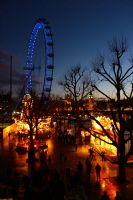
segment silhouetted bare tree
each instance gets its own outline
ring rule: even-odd
[[[34,149],[33,136],[34,130],[36,130],[36,138],[38,138],[38,127],[41,122],[45,119],[48,114],[46,111],[47,110],[46,107],[42,101],[42,99],[33,92],[31,95],[25,95],[23,99],[23,112],[24,120],[29,126],[30,144],[29,155],[30,159],[34,161],[35,159],[35,153]]]
[[[91,80],[89,76],[89,72],[86,71],[88,70],[82,69],[81,65],[75,65],[75,66],[70,68],[70,69],[64,76],[64,80],[59,82],[59,85],[63,87],[66,95],[70,96],[71,102],[72,112],[73,118],[74,116],[78,124],[79,119],[79,109],[83,103],[83,102],[88,96],[92,94]],[[78,130],[78,125],[77,128]]]
[[[89,95],[92,93],[91,81],[89,75],[87,74],[87,70],[83,69],[82,69],[81,65],[77,65],[73,67],[65,74],[64,79],[64,80],[59,82],[59,85],[63,86],[65,93],[70,96],[72,100],[72,104],[73,110],[78,109],[79,107],[79,103],[83,100]]]
[[[130,66],[127,68],[127,61],[125,56],[127,51],[127,42],[123,37],[121,40],[115,39],[109,44],[109,49],[111,54],[111,58],[109,60],[109,66],[105,60],[104,56],[99,56],[95,62],[93,63],[93,67],[94,71],[98,76],[98,84],[93,84],[93,88],[97,91],[109,101],[107,102],[113,102],[110,107],[107,113],[101,110],[101,114],[108,115],[112,120],[110,125],[112,128],[112,134],[110,134],[100,122],[96,119],[95,115],[92,116],[88,111],[87,113],[92,120],[93,120],[101,127],[103,134],[107,136],[110,140],[110,142],[108,142],[102,138],[103,141],[107,143],[116,147],[117,151],[117,159],[116,163],[118,164],[119,168],[119,178],[122,182],[126,180],[126,164],[129,157],[133,152],[133,142],[132,142],[128,152],[126,152],[125,147],[126,143],[133,140],[132,132],[133,128],[131,129],[129,138],[125,138],[125,132],[127,129],[125,115],[125,110],[130,109],[131,117],[133,116],[133,89],[133,64],[129,62]],[[90,130],[91,134],[100,139],[99,132],[95,130]],[[105,91],[102,87],[100,89],[100,82],[107,84]],[[108,88],[113,89],[113,97],[107,92]],[[128,102],[128,103],[123,104],[123,101]],[[115,103],[114,101],[115,98]]]

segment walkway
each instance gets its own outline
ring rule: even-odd
[[[79,159],[83,165],[82,180],[82,184],[78,185],[77,187],[67,191],[66,200],[100,200],[101,195],[105,189],[109,195],[111,200],[113,200],[115,195],[116,191],[119,190],[124,200],[132,200],[133,192],[133,164],[128,165],[127,170],[127,176],[128,180],[126,184],[118,184],[116,180],[117,174],[117,165],[114,165],[107,161],[102,162],[101,158],[98,154],[92,162],[92,169],[91,178],[89,183],[85,168],[85,160],[88,155],[88,145],[79,146],[77,150],[73,146],[59,143],[58,144],[57,140],[54,138],[47,141],[49,147],[48,150],[48,155],[51,155],[52,159],[52,167],[56,167],[61,174],[63,180],[65,180],[65,169],[69,167],[73,173],[76,170]],[[5,147],[2,147],[1,143],[1,149],[0,160],[1,164],[0,177],[0,198],[4,197],[5,193],[8,198],[11,192],[10,188],[6,187],[5,178],[5,172],[6,168],[11,167],[19,172],[19,180],[21,179],[23,174],[31,172],[29,167],[27,162],[26,164],[27,155],[23,155],[19,156],[15,151],[14,153],[13,140],[10,144],[6,142]],[[101,171],[100,185],[96,185],[96,179],[95,168],[97,161],[101,166],[102,170]],[[18,200],[23,200],[23,193],[24,191],[20,180],[19,190],[18,196]],[[61,151],[63,154],[65,159],[60,160],[60,156],[59,155]],[[37,162],[35,167],[39,167],[39,162]]]

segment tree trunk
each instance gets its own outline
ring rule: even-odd
[[[118,163],[119,167],[118,178],[120,182],[125,182],[126,180],[126,166],[125,151],[125,146],[124,135],[125,129],[123,120],[121,107],[122,107],[121,103],[120,99],[121,101],[120,94],[121,89],[120,87],[121,85],[118,79],[117,90],[117,105],[118,119],[120,126],[118,138]]]
[[[28,153],[28,161],[32,163],[35,162],[35,152],[33,140],[33,132],[31,127],[30,129],[30,147]]]
[[[39,139],[38,128],[38,122],[36,125],[36,137],[35,135],[36,139]]]
[[[118,162],[119,168],[118,166],[119,173],[118,171],[119,175],[118,173],[118,178],[120,182],[125,182],[126,180],[126,164],[125,149],[124,136],[124,132],[120,132],[119,135],[119,140],[118,155]]]
[[[124,160],[125,160],[123,157],[123,160],[121,155],[120,157],[119,162],[118,166],[119,164],[118,171],[118,179],[120,182],[121,183],[125,182],[126,180],[126,164]]]

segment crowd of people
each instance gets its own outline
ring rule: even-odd
[[[83,183],[82,181],[83,164],[80,160],[77,162],[77,166],[75,171],[72,171],[72,169],[68,167],[66,167],[64,172],[64,176],[62,176],[62,171],[58,171],[56,168],[52,167],[52,162],[51,157],[48,157],[46,161],[47,162],[41,163],[40,167],[36,169],[34,168],[31,172],[30,174],[25,174],[21,179],[21,184],[23,184],[24,191],[24,195],[23,199],[26,200],[43,200],[41,199],[50,200],[67,200],[67,194],[72,190],[82,185]],[[11,169],[7,169],[7,176],[8,184],[12,184],[12,190],[13,200],[17,200],[17,194],[19,190],[20,181],[18,177],[19,177],[17,171],[14,171],[14,173]],[[88,175],[88,178],[90,178],[90,174],[92,169],[92,164],[88,157],[87,157],[85,161],[86,171]],[[100,182],[100,175],[101,167],[98,162],[95,167],[97,182]],[[100,197],[99,195],[99,200],[111,200],[107,192],[108,191],[104,191],[102,196]],[[87,200],[87,198],[85,193],[82,189],[82,195],[81,193],[79,199],[86,200]],[[114,200],[122,200],[122,199],[119,192],[117,190]],[[59,160],[64,162],[63,159],[64,155],[62,153],[62,158],[60,157],[61,153],[59,156]]]
[[[74,135],[67,132],[68,131],[63,132],[60,130],[58,134],[58,141],[65,144],[75,144],[76,140],[75,136]]]
[[[96,182],[96,186],[99,190],[100,188],[101,175],[102,167],[99,161],[92,148],[88,151],[88,155],[85,160],[85,163],[82,162],[84,161],[79,159],[76,164],[75,162],[76,168],[74,169],[67,167],[67,160],[70,159],[61,151],[59,154],[58,160],[60,164],[64,167],[63,171],[58,169],[53,163],[52,157],[49,155],[47,156],[43,154],[40,157],[40,167],[36,169],[33,168],[33,169],[30,174],[25,174],[21,180],[21,184],[23,184],[24,194],[24,200],[40,200],[45,198],[45,200],[67,200],[68,194],[73,188],[76,188],[83,185],[83,170],[85,170],[84,173],[85,172],[88,182],[88,187],[90,187],[92,174],[94,174],[94,169],[95,171]],[[13,200],[17,199],[17,194],[19,190],[19,186],[20,182],[19,181],[17,172],[16,171],[12,177],[12,173],[9,169],[7,172],[7,176],[8,180],[12,185],[13,191],[12,189]],[[107,192],[108,191],[104,191],[102,196],[99,196],[99,200],[110,200],[110,198]],[[82,189],[81,195],[79,199],[87,200],[85,199],[87,199],[85,191]],[[115,199],[113,200],[119,200],[123,199],[120,196],[119,192],[117,190]],[[101,161],[106,161],[105,157],[105,153],[101,154]],[[65,142],[67,144],[67,140],[69,141],[67,137],[67,139]],[[62,163],[65,163],[66,165],[62,165]],[[62,142],[64,145],[64,139]],[[84,168],[85,165],[85,169]]]

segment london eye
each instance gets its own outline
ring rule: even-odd
[[[33,89],[33,79],[32,75],[34,70],[33,56],[34,56],[36,40],[38,35],[38,33],[41,29],[43,33],[43,42],[45,46],[45,51],[44,56],[45,58],[43,80],[41,92],[41,96],[44,101],[47,101],[50,95],[53,77],[54,62],[54,58],[53,39],[53,35],[51,31],[51,27],[50,27],[48,22],[43,18],[37,20],[30,36],[29,44],[28,45],[27,60],[26,67],[24,68],[26,76],[25,90],[25,94],[31,94],[31,93]],[[39,77],[38,78],[39,80]]]

